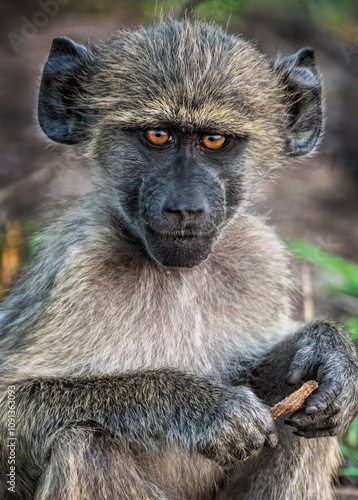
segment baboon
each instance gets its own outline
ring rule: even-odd
[[[43,71],[38,102],[38,121],[49,139],[77,147],[100,177],[94,191],[69,205],[48,226],[35,259],[1,307],[1,384],[4,397],[1,407],[1,498],[48,500],[154,500],[207,500],[213,498],[263,500],[331,500],[330,477],[337,464],[337,436],[357,415],[358,369],[356,353],[345,331],[323,320],[301,325],[292,322],[289,299],[292,282],[287,251],[275,233],[252,209],[253,192],[263,177],[287,157],[310,154],[316,147],[322,134],[322,91],[312,48],[304,48],[292,56],[269,59],[248,42],[204,21],[170,19],[134,32],[122,32],[97,46],[84,47],[64,38],[55,39]],[[288,418],[273,422],[268,408],[311,377],[321,384],[303,407]],[[16,485],[12,493],[8,481],[8,392],[15,392],[16,454]]]

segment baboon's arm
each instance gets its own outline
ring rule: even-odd
[[[123,438],[137,449],[148,450],[161,449],[167,445],[179,444],[189,451],[195,450],[225,466],[232,463],[264,445],[276,446],[276,429],[267,407],[246,387],[234,387],[212,384],[209,380],[172,370],[161,369],[112,376],[66,379],[42,379],[23,382],[16,385],[16,437],[17,457],[30,457],[32,465],[41,468],[57,433],[70,425],[89,425],[96,426],[116,436]],[[6,436],[7,405],[4,400],[1,409],[1,435]]]
[[[308,437],[330,436],[342,433],[358,413],[358,363],[356,350],[348,334],[344,331],[327,322],[318,321],[304,326],[276,345],[255,367],[248,382],[258,396],[262,398],[267,404],[272,405],[293,391],[292,385],[301,385],[302,381],[313,379],[317,380],[319,384],[318,390],[308,398],[304,408],[294,413],[285,423],[296,427],[296,433],[301,436]]]
[[[43,455],[49,446],[54,435],[64,427],[75,424],[89,422],[116,435],[121,434],[134,443],[145,442],[147,446],[161,438],[165,438],[184,442],[193,446],[199,438],[201,428],[210,426],[222,403],[222,395],[219,389],[204,379],[169,370],[155,370],[114,376],[58,379],[36,379],[15,384],[16,426],[17,444],[25,449],[38,450],[39,455]],[[7,406],[4,400],[1,406],[1,428],[6,427]]]

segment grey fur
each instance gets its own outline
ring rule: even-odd
[[[46,230],[43,248],[1,309],[1,386],[6,400],[7,385],[16,385],[17,444],[16,495],[8,493],[4,475],[0,484],[0,498],[48,500],[117,499],[203,500],[208,498],[290,500],[331,499],[330,477],[337,465],[337,440],[333,436],[345,429],[357,413],[357,357],[347,334],[322,321],[298,329],[291,319],[289,298],[291,283],[286,249],[271,229],[249,210],[250,195],[260,178],[287,155],[307,154],[315,148],[322,132],[321,85],[311,49],[271,62],[250,44],[206,23],[164,21],[153,27],[119,34],[99,47],[85,48],[65,39],[55,40],[44,70],[39,99],[39,123],[50,138],[68,144],[77,143],[94,162],[103,182],[96,191],[67,208]],[[267,409],[307,378],[317,378],[321,387],[304,408],[276,427]],[[161,151],[147,144],[142,131],[149,127],[171,129],[171,142]],[[206,152],[201,137],[206,133],[229,135],[222,151]],[[6,437],[7,411],[4,399],[0,417],[1,435]],[[1,440],[1,470],[7,470],[7,444]]]

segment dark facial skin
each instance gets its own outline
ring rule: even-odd
[[[172,267],[192,267],[199,264],[208,257],[223,228],[233,215],[242,199],[242,162],[247,138],[225,136],[215,131],[202,131],[190,132],[164,127],[143,130],[121,131],[110,135],[118,140],[104,152],[100,151],[96,158],[106,167],[106,180],[111,190],[111,205],[144,244],[149,255],[162,265]],[[113,168],[114,161],[118,164],[118,168]],[[225,188],[230,185],[230,192]]]

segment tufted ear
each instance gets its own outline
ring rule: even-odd
[[[89,120],[88,114],[81,104],[80,96],[83,92],[82,86],[89,73],[91,65],[91,54],[90,50],[66,38],[54,38],[49,56],[44,68],[40,86],[38,105],[38,117],[41,128],[50,139],[65,144],[75,144],[84,140]]]
[[[318,144],[323,131],[322,87],[320,77],[315,62],[314,52],[312,48],[303,48],[295,54],[284,58],[275,64],[275,70],[279,72],[279,76],[284,86],[286,95],[285,99],[288,104],[288,126],[286,132],[286,149],[285,153],[290,156],[296,156],[305,155],[313,151]]]

